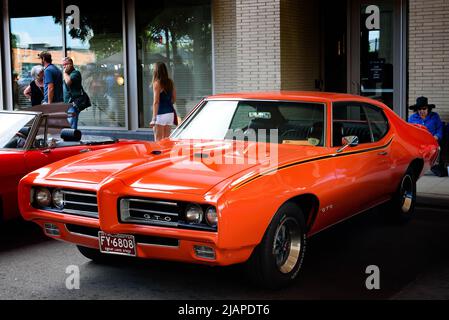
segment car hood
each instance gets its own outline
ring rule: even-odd
[[[86,157],[77,156],[76,160],[50,170],[46,176],[45,180],[71,181],[98,184],[112,178],[121,180],[124,184],[133,188],[196,194],[204,194],[216,185],[226,179],[241,176],[244,171],[246,176],[253,169],[275,167],[281,163],[317,155],[320,148],[274,145],[250,142],[220,141],[201,141],[197,142],[166,140],[160,143],[144,143],[97,151]],[[280,146],[276,150],[272,146]]]

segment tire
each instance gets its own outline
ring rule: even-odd
[[[1,195],[0,197],[0,224],[4,223],[3,207],[3,203]]]
[[[304,217],[300,208],[296,205],[292,203],[286,203],[279,209],[268,227],[260,244],[256,247],[247,263],[247,269],[249,277],[255,284],[264,288],[273,289],[279,289],[287,286],[293,282],[302,266],[305,252],[306,242]]]
[[[108,264],[117,261],[117,257],[106,254],[101,253],[98,249],[95,249],[87,247],[77,245],[77,247],[80,253],[85,257],[91,260],[96,263],[101,264]]]
[[[416,178],[413,172],[409,168],[402,178],[397,190],[393,198],[388,205],[388,215],[392,218],[393,222],[398,223],[406,223],[412,219],[414,215],[415,211],[416,197]]]

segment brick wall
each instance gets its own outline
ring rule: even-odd
[[[281,89],[280,80],[280,0],[213,0],[215,67],[215,92],[277,90]]]
[[[315,79],[321,79],[320,70],[320,24],[318,2],[307,0],[281,0],[281,85],[283,90],[315,90]]]
[[[436,104],[437,108],[434,110],[438,112],[444,121],[449,122],[449,9],[449,0],[410,0],[409,31],[409,104],[414,104],[417,97],[423,95],[428,97],[430,103]]]
[[[212,6],[214,38],[215,80],[215,89],[216,93],[231,92],[237,91],[237,71],[237,44],[236,21],[236,4],[235,0],[214,0]]]
[[[320,78],[320,38],[319,13],[317,4],[308,0],[213,0],[213,9],[214,40],[215,62],[215,92],[279,90],[315,90],[314,80]]]
[[[244,91],[275,90],[280,90],[280,0],[236,0],[236,7],[237,37],[237,57],[238,91]]]

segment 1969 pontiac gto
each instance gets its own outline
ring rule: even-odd
[[[422,127],[408,124],[382,103],[362,97],[342,94],[298,92],[276,92],[272,93],[225,94],[208,97],[198,104],[169,138],[157,143],[143,143],[97,151],[63,160],[34,171],[21,180],[19,188],[20,207],[23,217],[40,225],[48,236],[76,244],[83,255],[95,261],[108,261],[111,254],[151,259],[163,259],[222,266],[246,262],[252,278],[263,286],[274,288],[287,285],[297,276],[304,258],[306,238],[361,212],[384,203],[388,206],[391,219],[395,221],[407,221],[413,216],[416,194],[416,181],[436,161],[439,150],[437,141]]]

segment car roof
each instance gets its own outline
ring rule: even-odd
[[[340,93],[305,91],[273,91],[269,92],[250,92],[228,93],[212,95],[207,97],[208,100],[218,99],[230,99],[253,100],[271,100],[304,101],[323,102],[346,101],[360,101],[370,103],[379,104],[379,101],[356,95]]]

